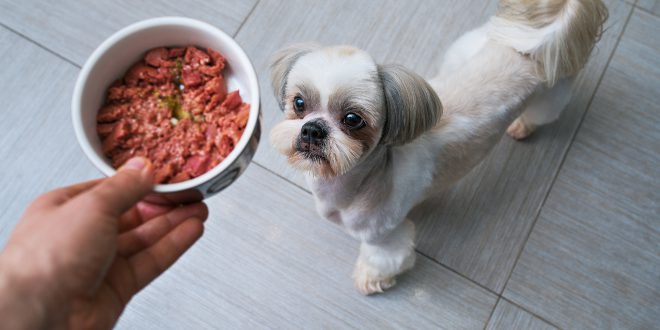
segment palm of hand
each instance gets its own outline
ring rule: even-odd
[[[30,205],[12,234],[0,259],[1,267],[14,270],[10,277],[15,285],[41,306],[34,308],[45,313],[40,325],[49,327],[66,326],[76,328],[112,328],[129,300],[138,292],[175,262],[203,233],[203,221],[209,215],[205,204],[199,203],[177,207],[157,205],[138,201],[151,191],[152,174],[150,170],[142,171],[126,170],[109,179],[92,181],[53,191],[43,195]]]
[[[138,207],[134,207],[122,216],[119,221],[119,230],[115,240],[115,255],[105,275],[96,288],[88,287],[78,291],[78,295],[72,298],[72,311],[69,325],[75,328],[111,328],[114,324],[131,298],[156,277],[168,268],[179,256],[181,251],[191,245],[201,234],[201,225],[200,221],[187,223],[185,227],[173,232],[181,222],[193,216],[205,218],[206,208],[198,204],[182,209],[175,209],[143,203]],[[102,262],[92,262],[87,265],[94,265],[89,273],[98,273]],[[108,260],[106,255],[97,260]],[[91,256],[87,259],[91,261],[96,256]]]

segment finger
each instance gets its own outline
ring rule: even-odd
[[[174,209],[176,206],[166,205],[159,205],[150,203],[143,200],[120,217],[119,222],[119,232],[122,233],[128,231],[137,227],[143,223],[158,216],[162,215]]]
[[[200,203],[183,206],[175,209],[165,214],[148,221],[136,228],[120,235],[118,241],[118,252],[120,256],[129,257],[155,244],[167,234],[182,223],[185,219],[195,218],[203,220],[207,218],[208,214],[208,209],[205,204]]]
[[[73,207],[84,212],[105,214],[114,218],[118,217],[127,211],[138,202],[152,190],[154,184],[153,179],[153,170],[151,165],[147,159],[140,157],[136,157],[131,159],[124,164],[114,176],[105,179],[97,185],[85,193],[77,196],[71,203]]]
[[[81,193],[88,190],[98,184],[102,180],[100,179],[93,180],[87,181],[69,186],[56,189],[45,193],[41,195],[38,199],[34,201],[33,205],[38,206],[57,206],[62,204]]]
[[[137,292],[143,288],[166,270],[203,235],[203,222],[198,219],[192,218],[185,221],[175,228],[159,241],[149,248],[135,255],[129,259],[129,263],[135,277]]]
[[[110,290],[107,295],[99,291],[97,297],[102,300],[101,305],[106,307],[116,305],[120,306],[120,312],[129,302],[133,295],[134,295],[139,291],[136,286],[135,277],[127,259],[123,258],[116,258],[107,273],[105,280],[106,286],[101,286],[100,290]]]
[[[176,205],[169,205],[155,204],[143,201],[142,201],[137,204],[137,209],[140,215],[145,221],[156,217],[166,213],[176,208]]]

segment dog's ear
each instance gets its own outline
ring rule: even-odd
[[[400,66],[394,65],[378,65],[378,74],[384,90],[386,113],[386,118],[380,143],[387,145],[400,145],[408,143],[436,125],[441,116],[442,106],[440,99],[428,83],[420,76]]]
[[[284,99],[288,75],[296,61],[302,56],[320,48],[317,44],[305,43],[303,44],[294,44],[281,49],[275,53],[271,59],[270,70],[271,68],[271,82],[274,94],[281,109],[284,110]]]

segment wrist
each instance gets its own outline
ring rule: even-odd
[[[37,285],[27,277],[21,276],[20,271],[16,265],[6,262],[4,256],[0,255],[0,297],[0,317],[3,321],[3,326],[13,329],[38,329],[45,328],[48,323],[49,315],[48,298],[39,294],[39,285]]]

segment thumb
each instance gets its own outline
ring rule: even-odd
[[[153,190],[154,180],[153,167],[147,158],[137,157],[129,160],[121,167],[114,176],[105,179],[93,188],[77,197],[80,208],[93,212],[97,212],[114,217],[118,217],[127,211],[149,193]]]

